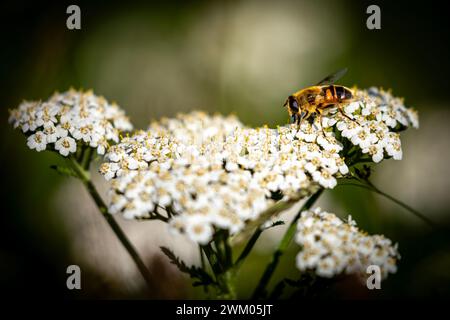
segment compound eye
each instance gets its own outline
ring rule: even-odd
[[[298,104],[294,97],[292,96],[290,96],[289,99],[289,104],[292,110],[296,112],[297,112],[299,108],[298,109]]]
[[[346,89],[344,88],[339,86],[335,86],[336,93],[339,99],[345,99],[346,93],[345,95]]]
[[[352,99],[353,97],[352,92],[348,90],[346,90],[345,93],[345,98],[348,99]]]

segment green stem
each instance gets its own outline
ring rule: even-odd
[[[153,282],[151,278],[150,272],[145,264],[142,260],[137,251],[129,240],[112,215],[108,213],[108,209],[92,182],[90,175],[76,159],[70,158],[73,167],[79,178],[85,186],[93,199],[102,215],[110,226],[114,233],[130,255],[147,284],[149,288],[153,288]]]
[[[280,242],[275,252],[273,253],[271,262],[267,265],[265,270],[252,296],[252,299],[257,299],[264,296],[266,292],[266,288],[280,260],[281,256],[285,253],[295,234],[297,221],[301,217],[301,213],[306,210],[310,209],[323,192],[323,189],[320,189],[314,194],[309,198],[299,211],[292,221]]]
[[[203,252],[201,245],[199,245],[199,252],[201,264],[201,268],[206,271],[206,264]],[[208,285],[206,284],[202,287],[204,287],[204,292],[207,294],[209,294]]]
[[[86,147],[86,150],[85,150],[81,159],[81,164],[82,168],[86,171],[89,171],[89,167],[91,162],[93,151],[94,150],[90,147]]]
[[[86,147],[84,146],[80,146],[80,144],[78,148],[77,146],[77,150],[79,150],[79,152],[77,151],[78,156],[76,157],[78,162],[81,162],[83,160],[84,154],[86,150]]]
[[[234,264],[233,269],[238,270],[244,261],[251,251],[255,244],[258,239],[264,230],[260,228],[257,228],[247,243],[242,252]]]
[[[236,299],[236,293],[234,285],[234,273],[230,269],[219,275],[218,276],[218,283],[221,290],[221,292],[218,296],[219,299],[223,299],[232,300]]]
[[[222,269],[219,262],[218,256],[211,246],[211,244],[206,244],[208,245],[203,245],[202,248],[210,264],[212,270],[215,275],[220,274],[222,271]]]
[[[209,262],[212,270],[215,276],[217,284],[219,290],[218,299],[236,299],[236,294],[235,289],[233,283],[234,278],[234,274],[230,268],[224,268],[223,264],[220,260],[220,255],[212,249],[211,243],[206,245],[202,246],[203,251]]]
[[[413,214],[424,222],[431,226],[431,227],[436,228],[437,226],[436,224],[424,215],[403,202],[397,199],[382,191],[376,187],[370,182],[366,180],[363,180],[366,184],[349,183],[339,184],[343,186],[347,185],[351,186],[355,186],[369,190],[383,196],[397,204]]]
[[[227,233],[223,240],[225,253],[225,264],[227,269],[231,268],[233,264],[232,251],[232,250],[231,246],[229,242],[229,238],[228,233]]]

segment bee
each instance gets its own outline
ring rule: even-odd
[[[300,129],[301,121],[311,118],[309,117],[318,117],[321,121],[322,112],[326,109],[336,106],[342,115],[353,121],[349,116],[344,113],[341,104],[351,102],[353,98],[353,93],[349,88],[339,85],[333,85],[339,79],[347,72],[347,68],[344,68],[328,76],[316,85],[305,88],[289,96],[286,100],[283,106],[287,107],[290,117],[290,123],[296,123]]]

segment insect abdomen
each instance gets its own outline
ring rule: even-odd
[[[322,89],[322,94],[325,99],[327,103],[336,103],[343,102],[347,100],[352,99],[353,96],[351,91],[345,87],[344,86],[334,85],[330,85],[328,86],[324,86]]]

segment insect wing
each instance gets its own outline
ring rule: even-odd
[[[339,79],[344,76],[348,69],[346,68],[342,69],[340,69],[340,70],[328,76],[318,83],[317,85],[330,85],[334,83]]]

